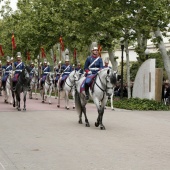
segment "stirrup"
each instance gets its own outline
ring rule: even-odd
[[[85,97],[86,100],[89,100],[89,96],[87,94]]]
[[[31,87],[29,85],[28,90],[29,91],[31,91]]]

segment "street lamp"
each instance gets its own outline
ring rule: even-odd
[[[148,56],[150,52],[148,48],[147,47],[145,51],[146,61],[148,58]]]
[[[121,48],[121,95],[120,96],[122,100],[123,97],[123,61],[124,55],[123,57],[124,47],[124,38],[122,37],[120,38]]]

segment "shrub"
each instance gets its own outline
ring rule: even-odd
[[[120,100],[120,98],[118,101],[117,97],[115,101],[115,98],[113,104],[115,108],[118,108],[130,110],[150,110],[159,111],[163,110],[165,111],[170,110],[170,107],[165,105],[164,103],[155,101],[156,100],[143,99],[135,98],[131,98],[129,99],[125,98]]]

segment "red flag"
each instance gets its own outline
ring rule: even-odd
[[[74,54],[73,52],[74,58],[76,61],[77,53],[76,48],[74,48]]]
[[[15,49],[16,49],[16,46],[14,34],[12,34],[12,48]]]
[[[43,47],[41,47],[41,52],[42,58],[45,58],[46,56],[45,51]]]
[[[2,49],[2,45],[0,45],[0,52],[1,56],[4,56],[4,53]]]
[[[98,45],[98,53],[101,58],[101,53],[102,49],[101,45]]]
[[[60,47],[63,52],[64,50],[64,43],[61,35],[59,41],[60,43]]]
[[[30,52],[27,52],[27,60],[31,60]]]

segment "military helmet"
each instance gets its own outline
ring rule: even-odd
[[[7,62],[11,62],[9,61],[11,60],[9,56],[7,56],[6,59]]]
[[[109,58],[107,56],[104,60],[105,63],[109,63]]]
[[[99,49],[97,47],[93,47],[92,50],[92,51],[97,50]]]
[[[66,55],[65,57],[65,61],[69,61],[69,55]]]
[[[23,58],[21,56],[21,52],[17,52],[17,58]]]
[[[47,59],[44,59],[44,63],[47,63]]]

